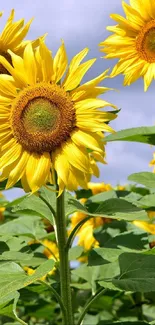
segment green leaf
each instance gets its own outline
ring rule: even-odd
[[[144,127],[132,128],[119,131],[113,134],[111,134],[105,137],[104,140],[105,142],[118,141],[128,141],[145,143],[154,145],[155,143],[155,126],[151,126],[153,127]]]
[[[41,190],[40,188],[39,192],[41,195],[48,203],[53,209],[56,213],[56,195],[57,195],[55,186],[49,185],[51,186],[48,186],[44,187],[46,186],[41,187]]]
[[[14,301],[16,298],[16,302],[17,301],[19,297],[19,293],[18,292],[14,292],[8,295],[3,298],[0,298],[0,315],[5,315],[9,317],[14,319],[15,318],[14,315]]]
[[[41,222],[41,218],[36,216],[23,216],[8,222],[4,224],[0,225],[0,234],[3,235],[15,235],[13,236],[21,235],[25,235],[34,238],[38,239],[46,235],[46,233],[44,229],[43,230],[43,225]]]
[[[72,214],[77,211],[85,213],[87,213],[87,210],[84,205],[81,204],[81,203],[68,193],[67,192],[67,196],[65,210],[66,217]]]
[[[92,290],[93,294],[96,290],[96,282],[99,281],[104,281],[109,282],[111,281],[113,277],[118,276],[120,271],[118,261],[116,261],[105,265],[95,266],[89,266],[83,265],[76,269],[72,271],[72,274],[83,279],[87,282],[89,283],[92,288]]]
[[[31,195],[24,197],[22,201],[18,204],[15,205],[12,211],[14,212],[25,211],[32,211],[34,212],[38,215],[49,220],[51,224],[52,222],[53,224],[53,215],[50,209],[49,208],[38,196],[34,195]]]
[[[0,261],[4,261],[3,260],[5,261],[10,260],[10,261],[21,262],[22,264],[23,260],[25,262],[31,260],[33,256],[33,253],[25,253],[13,251],[8,251],[10,252],[5,252],[1,255],[0,256]]]
[[[111,322],[113,323],[109,322],[101,321],[96,325],[147,325],[151,323],[142,322],[144,321],[140,322],[142,321],[137,322],[133,321],[134,322],[124,322],[126,321],[122,322],[124,321],[120,322]]]
[[[30,276],[26,275],[24,271],[22,270],[24,272],[19,271],[17,272],[11,273],[10,269],[5,267],[5,271],[0,269],[0,278],[1,282],[0,291],[0,295],[1,299],[6,296],[13,293],[13,292],[25,287],[39,280],[44,276],[48,274],[47,273],[53,269],[55,263],[53,259],[49,260],[48,260],[38,267],[33,275]]]
[[[117,198],[117,195],[115,191],[111,190],[112,191],[108,191],[97,194],[90,197],[89,198],[90,201],[93,202],[102,202],[111,198]]]
[[[74,199],[69,199],[67,212],[66,213],[67,216],[77,211],[81,212],[89,216],[99,217],[98,216],[105,218],[109,217],[109,218],[113,219],[117,219],[129,221],[138,220],[144,221],[148,221],[148,216],[146,212],[140,208],[127,201],[123,200],[125,199],[121,199],[111,198],[113,199],[109,199],[98,205],[97,203],[92,203],[98,208],[94,210],[96,211],[90,211],[92,210],[91,203],[90,206],[88,204],[89,211],[78,201]]]
[[[128,180],[141,184],[149,188],[151,188],[155,189],[155,174],[151,172],[139,172],[141,173],[137,173],[131,174],[128,178]]]
[[[76,246],[72,247],[69,251],[69,260],[72,261],[73,261],[80,257],[83,251],[83,247],[79,246]]]
[[[121,247],[123,247],[136,250],[140,250],[149,247],[148,242],[148,237],[146,233],[141,231],[139,232],[127,231],[120,234],[118,234],[113,237],[112,236],[109,232],[109,229],[107,232],[104,228],[102,229],[99,228],[94,231],[94,235],[96,239],[100,244],[100,246],[102,246],[106,248],[110,248],[114,249]]]
[[[95,248],[90,251],[88,258],[88,265],[91,266],[106,264],[110,263],[108,262],[113,262],[117,261],[121,253],[122,255],[122,250],[120,249],[115,249],[107,248],[101,247],[103,248]]]
[[[142,292],[146,292],[155,291],[155,257],[154,255],[150,255],[131,253],[124,253],[119,256],[120,274],[119,278],[117,279],[113,279],[113,284],[123,290],[127,291]]]
[[[138,201],[138,204],[145,209],[155,207],[155,193],[151,194],[150,194],[143,197]]]
[[[99,205],[94,215],[103,216],[103,217],[107,216],[111,218],[121,219],[129,221],[138,220],[143,220],[141,221],[147,220],[148,222],[148,217],[146,212],[143,210],[134,205],[130,202],[126,201],[123,199],[117,199],[113,198],[115,199],[109,199]]]

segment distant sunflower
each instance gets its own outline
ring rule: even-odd
[[[126,19],[120,15],[116,14],[112,14],[110,17],[119,23],[115,26],[111,26],[107,27],[108,30],[114,33],[114,34],[110,36],[104,41],[99,44],[104,47],[100,50],[108,54],[105,57],[109,59],[114,58],[118,58],[119,62],[115,66],[110,76],[115,76],[119,74],[125,74],[124,85],[129,85],[140,77],[144,77],[144,90],[146,91],[155,77],[155,1],[147,0],[130,0],[130,5],[126,4],[123,0],[122,4],[126,17]]]
[[[87,183],[94,171],[94,165],[97,161],[104,162],[104,158],[103,131],[113,132],[112,128],[106,123],[117,116],[111,113],[105,112],[98,109],[107,106],[113,105],[101,99],[96,99],[97,96],[105,92],[107,88],[96,86],[106,77],[106,71],[96,78],[80,86],[80,82],[87,71],[96,60],[92,59],[80,64],[82,60],[88,52],[87,47],[73,58],[68,68],[65,78],[61,81],[67,68],[67,57],[64,44],[63,42],[58,51],[53,59],[49,50],[41,39],[39,48],[34,52],[30,42],[24,50],[23,59],[12,52],[8,51],[12,59],[12,65],[8,63],[4,57],[0,55],[0,62],[7,70],[12,75],[0,75],[0,138],[1,148],[0,169],[2,173],[0,180],[8,179],[6,189],[12,186],[20,179],[25,190],[34,192],[49,181],[53,183],[52,172],[56,169],[60,193],[65,187],[71,191],[80,186],[87,189]]]
[[[6,51],[10,50],[15,53],[21,56],[26,46],[30,41],[26,40],[27,41],[23,41],[29,30],[32,20],[32,18],[24,27],[24,19],[21,19],[13,23],[15,12],[16,11],[12,10],[10,15],[4,28],[0,35],[0,55],[4,56],[8,61],[8,62],[12,63],[12,60],[10,54]],[[0,74],[4,74],[8,73],[7,69],[1,64],[0,65]],[[32,41],[33,46],[36,47],[39,43],[39,39]],[[2,12],[0,12],[0,17],[2,16]]]

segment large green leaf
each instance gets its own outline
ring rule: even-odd
[[[113,219],[117,219],[129,221],[137,220],[148,221],[148,216],[146,212],[140,208],[130,202],[126,201],[123,199],[115,198],[113,198],[106,200],[102,203],[98,204],[96,203],[92,203],[93,205],[93,210],[91,204],[87,206],[89,210],[89,212],[84,205],[83,205],[78,201],[74,199],[70,199],[69,202],[69,207],[67,211],[67,215],[71,214],[77,211],[84,213],[85,215],[97,217],[99,216],[105,218],[109,217],[109,218]],[[95,204],[95,208],[94,210],[94,206]]]
[[[15,205],[12,211],[14,212],[25,211],[29,211],[29,214],[32,210],[36,215],[38,215],[47,219],[51,222],[49,223],[53,223],[53,215],[50,209],[46,204],[45,202],[41,200],[38,196],[34,195],[30,195],[25,197],[24,197],[22,201],[20,198],[20,203]]]
[[[0,225],[0,235],[16,235],[14,236],[21,235],[25,235],[34,238],[38,239],[46,235],[46,233],[44,229],[43,230],[43,225],[41,222],[41,218],[36,216],[23,216],[8,222],[4,224]]]
[[[102,216],[107,216],[111,218],[127,220],[127,221],[138,220],[148,220],[148,218],[147,213],[143,210],[134,205],[130,202],[126,201],[123,199],[118,199],[112,198],[114,199],[109,199],[104,202],[100,204],[95,212],[95,215]]]
[[[103,248],[94,248],[94,249],[90,251],[88,259],[88,265],[91,266],[106,264],[117,261],[121,253],[122,255],[122,250],[120,249],[115,249],[107,248],[101,247]]]
[[[83,247],[81,246],[76,246],[72,247],[69,251],[69,260],[72,261],[73,261],[80,257],[83,251]]]
[[[109,322],[101,321],[96,325],[147,325],[151,323],[142,322],[144,321],[140,322],[142,321],[137,322],[133,321],[134,322],[130,321],[132,322],[124,322],[126,321],[118,322],[111,322],[113,323]]]
[[[112,248],[112,249],[116,248],[116,249],[121,247],[130,249],[139,250],[145,249],[149,248],[148,237],[148,236],[145,232],[141,231],[133,232],[135,231],[126,231],[121,233],[115,234],[117,235],[112,236],[111,229],[101,229],[99,228],[94,231],[94,235],[96,239],[100,244],[100,246],[102,246],[106,248]]]
[[[0,267],[0,279],[1,283],[0,290],[0,295],[1,299],[6,296],[13,293],[13,292],[25,287],[35,282],[40,279],[53,269],[55,263],[53,259],[49,260],[48,260],[38,267],[33,275],[30,276],[26,275],[24,271],[18,270],[18,272],[11,272],[10,267],[8,269],[7,262],[6,264],[4,263],[5,268]]]
[[[147,195],[146,195],[140,199],[137,203],[142,207],[145,209],[150,208],[155,208],[155,193]]]
[[[153,188],[154,190],[155,186],[155,174],[151,172],[139,172],[141,173],[137,173],[131,174],[128,178],[128,180],[141,184],[147,187],[152,189]]]
[[[128,141],[145,143],[155,145],[155,126],[151,126],[153,127],[144,127],[132,128],[119,131],[113,134],[111,134],[105,137],[104,140],[105,142],[118,141]]]
[[[3,298],[0,298],[0,315],[5,315],[9,317],[14,319],[15,317],[14,312],[16,304],[17,301],[19,297],[19,293],[16,291],[8,295]]]
[[[117,198],[117,195],[115,191],[113,190],[109,191],[108,191],[97,194],[90,197],[89,198],[90,201],[95,202],[102,202],[111,198]]]
[[[131,253],[124,253],[119,256],[120,274],[120,275],[118,279],[113,279],[113,284],[123,290],[127,291],[142,292],[146,292],[155,291],[155,257],[154,255],[150,255]]]

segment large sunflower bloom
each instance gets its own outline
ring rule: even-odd
[[[65,73],[67,68],[67,57],[64,44],[63,42],[53,60],[50,52],[41,40],[40,46],[34,53],[31,43],[27,44],[22,58],[9,51],[12,59],[12,65],[8,63],[4,57],[0,56],[0,62],[9,72],[13,76],[5,75],[0,75],[0,138],[1,148],[0,169],[2,173],[0,180],[8,179],[6,189],[12,186],[20,179],[25,190],[34,192],[49,181],[53,182],[51,171],[56,170],[60,192],[66,187],[70,190],[75,190],[79,185],[87,189],[87,183],[90,178],[96,171],[94,168],[96,161],[104,162],[103,131],[113,132],[111,128],[106,122],[114,118],[115,114],[101,111],[97,108],[102,108],[106,106],[112,105],[101,99],[96,99],[96,96],[102,93],[107,89],[103,87],[97,87],[98,83],[105,78],[105,73],[79,87],[80,83],[84,75],[96,60],[92,59],[80,64],[82,60],[88,52],[87,47],[76,55],[72,60],[63,81],[61,80]]]
[[[121,73],[125,75],[124,81],[124,85],[129,85],[140,77],[144,77],[144,90],[146,91],[154,78],[155,78],[155,2],[151,0],[130,0],[130,5],[126,4],[123,0],[122,4],[126,17],[126,19],[120,15],[116,14],[112,14],[111,17],[113,19],[118,23],[116,26],[110,26],[106,28],[114,34],[110,36],[105,40],[99,44],[104,47],[100,50],[107,54],[105,58],[118,58],[119,62],[115,66],[112,72],[111,76],[115,76]]]
[[[7,50],[10,50],[15,53],[21,56],[22,56],[24,50],[26,46],[30,41],[23,41],[29,30],[32,20],[32,19],[26,24],[24,26],[24,19],[21,19],[17,21],[13,22],[14,18],[15,12],[16,11],[12,10],[10,15],[3,30],[0,35],[0,55],[4,56],[11,64],[12,61],[11,57]],[[8,73],[8,72],[5,67],[1,64],[0,65],[0,74],[3,73]],[[39,39],[32,41],[32,43],[34,47],[38,45],[39,43]],[[0,12],[0,16],[2,16],[2,12]]]

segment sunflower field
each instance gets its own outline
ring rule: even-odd
[[[130,174],[124,183],[109,184],[100,175],[101,167],[106,175],[106,146],[119,141],[134,142],[150,147],[155,145],[155,126],[142,126],[115,131],[112,125],[114,120],[118,120],[121,108],[111,102],[110,91],[117,91],[105,85],[105,78],[111,80],[120,74],[124,77],[123,86],[129,86],[140,78],[144,81],[144,92],[148,91],[155,78],[155,0],[121,0],[123,15],[117,13],[110,16],[117,24],[106,27],[111,34],[99,43],[99,56],[103,55],[101,60],[118,59],[108,68],[86,81],[85,76],[99,58],[90,58],[89,49],[85,47],[68,60],[67,47],[62,39],[55,56],[48,46],[48,35],[44,34],[33,40],[25,40],[32,23],[32,19],[25,23],[24,19],[16,19],[14,8],[10,13],[0,35],[0,325],[148,325],[155,325],[155,171],[141,171]],[[14,199],[9,198],[9,189],[18,190],[19,196]],[[155,166],[155,152],[149,166]],[[0,12],[1,20],[4,12]]]

